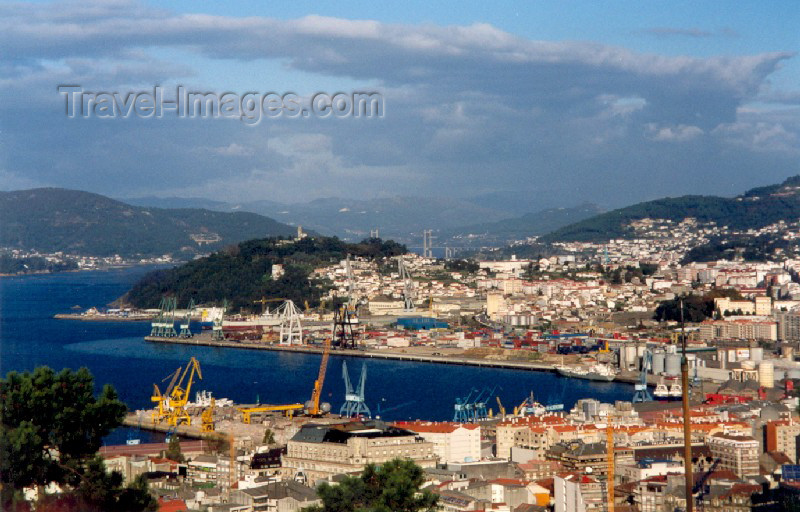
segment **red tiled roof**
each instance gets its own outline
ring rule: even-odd
[[[158,500],[158,512],[184,512],[189,510],[184,500],[167,500],[162,498]]]

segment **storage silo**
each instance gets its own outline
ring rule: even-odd
[[[665,372],[665,355],[664,351],[658,350],[653,353],[653,364],[652,373],[655,375],[659,375]]]
[[[681,360],[681,355],[676,353],[666,354],[665,365],[665,374],[672,376],[676,376],[680,374]]]
[[[774,379],[774,366],[772,362],[762,361],[758,366],[759,381],[759,385],[765,388],[773,388],[775,380]]]
[[[638,369],[638,364],[636,347],[632,345],[627,345],[624,350],[626,355],[625,359],[627,364],[629,368],[634,368]]]

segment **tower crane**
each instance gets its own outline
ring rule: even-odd
[[[305,404],[309,415],[314,416],[319,416],[330,411],[330,404],[320,403],[322,388],[324,383],[331,346],[331,339],[327,337],[324,341],[324,345],[322,358],[317,379],[314,384],[311,399]]]

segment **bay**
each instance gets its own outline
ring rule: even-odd
[[[151,328],[147,322],[89,322],[53,319],[53,314],[68,312],[74,306],[86,307],[106,305],[121,295],[151,267],[132,268],[0,278],[0,373],[31,370],[40,365],[47,365],[55,369],[87,367],[93,374],[98,387],[106,383],[112,384],[131,410],[148,408],[153,385],[194,356],[200,361],[203,377],[193,390],[209,390],[217,397],[226,397],[240,403],[294,403],[308,400],[319,369],[320,355],[149,343],[143,340]],[[389,420],[452,420],[455,397],[465,396],[472,389],[497,388],[487,406],[497,411],[496,394],[509,411],[531,392],[544,404],[562,403],[569,409],[580,398],[596,398],[602,401],[630,400],[633,390],[632,385],[568,379],[551,373],[367,359],[366,403],[372,411]],[[346,360],[352,382],[357,382],[365,360],[332,355],[322,396],[337,413],[344,400],[342,362]],[[109,443],[122,443],[130,431],[122,428],[107,439]],[[162,439],[158,435],[136,434],[144,442]]]

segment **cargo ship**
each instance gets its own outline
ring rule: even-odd
[[[617,372],[609,366],[601,364],[595,364],[589,367],[583,366],[566,366],[560,365],[555,367],[559,374],[566,377],[584,379],[589,380],[610,382],[615,379]]]

